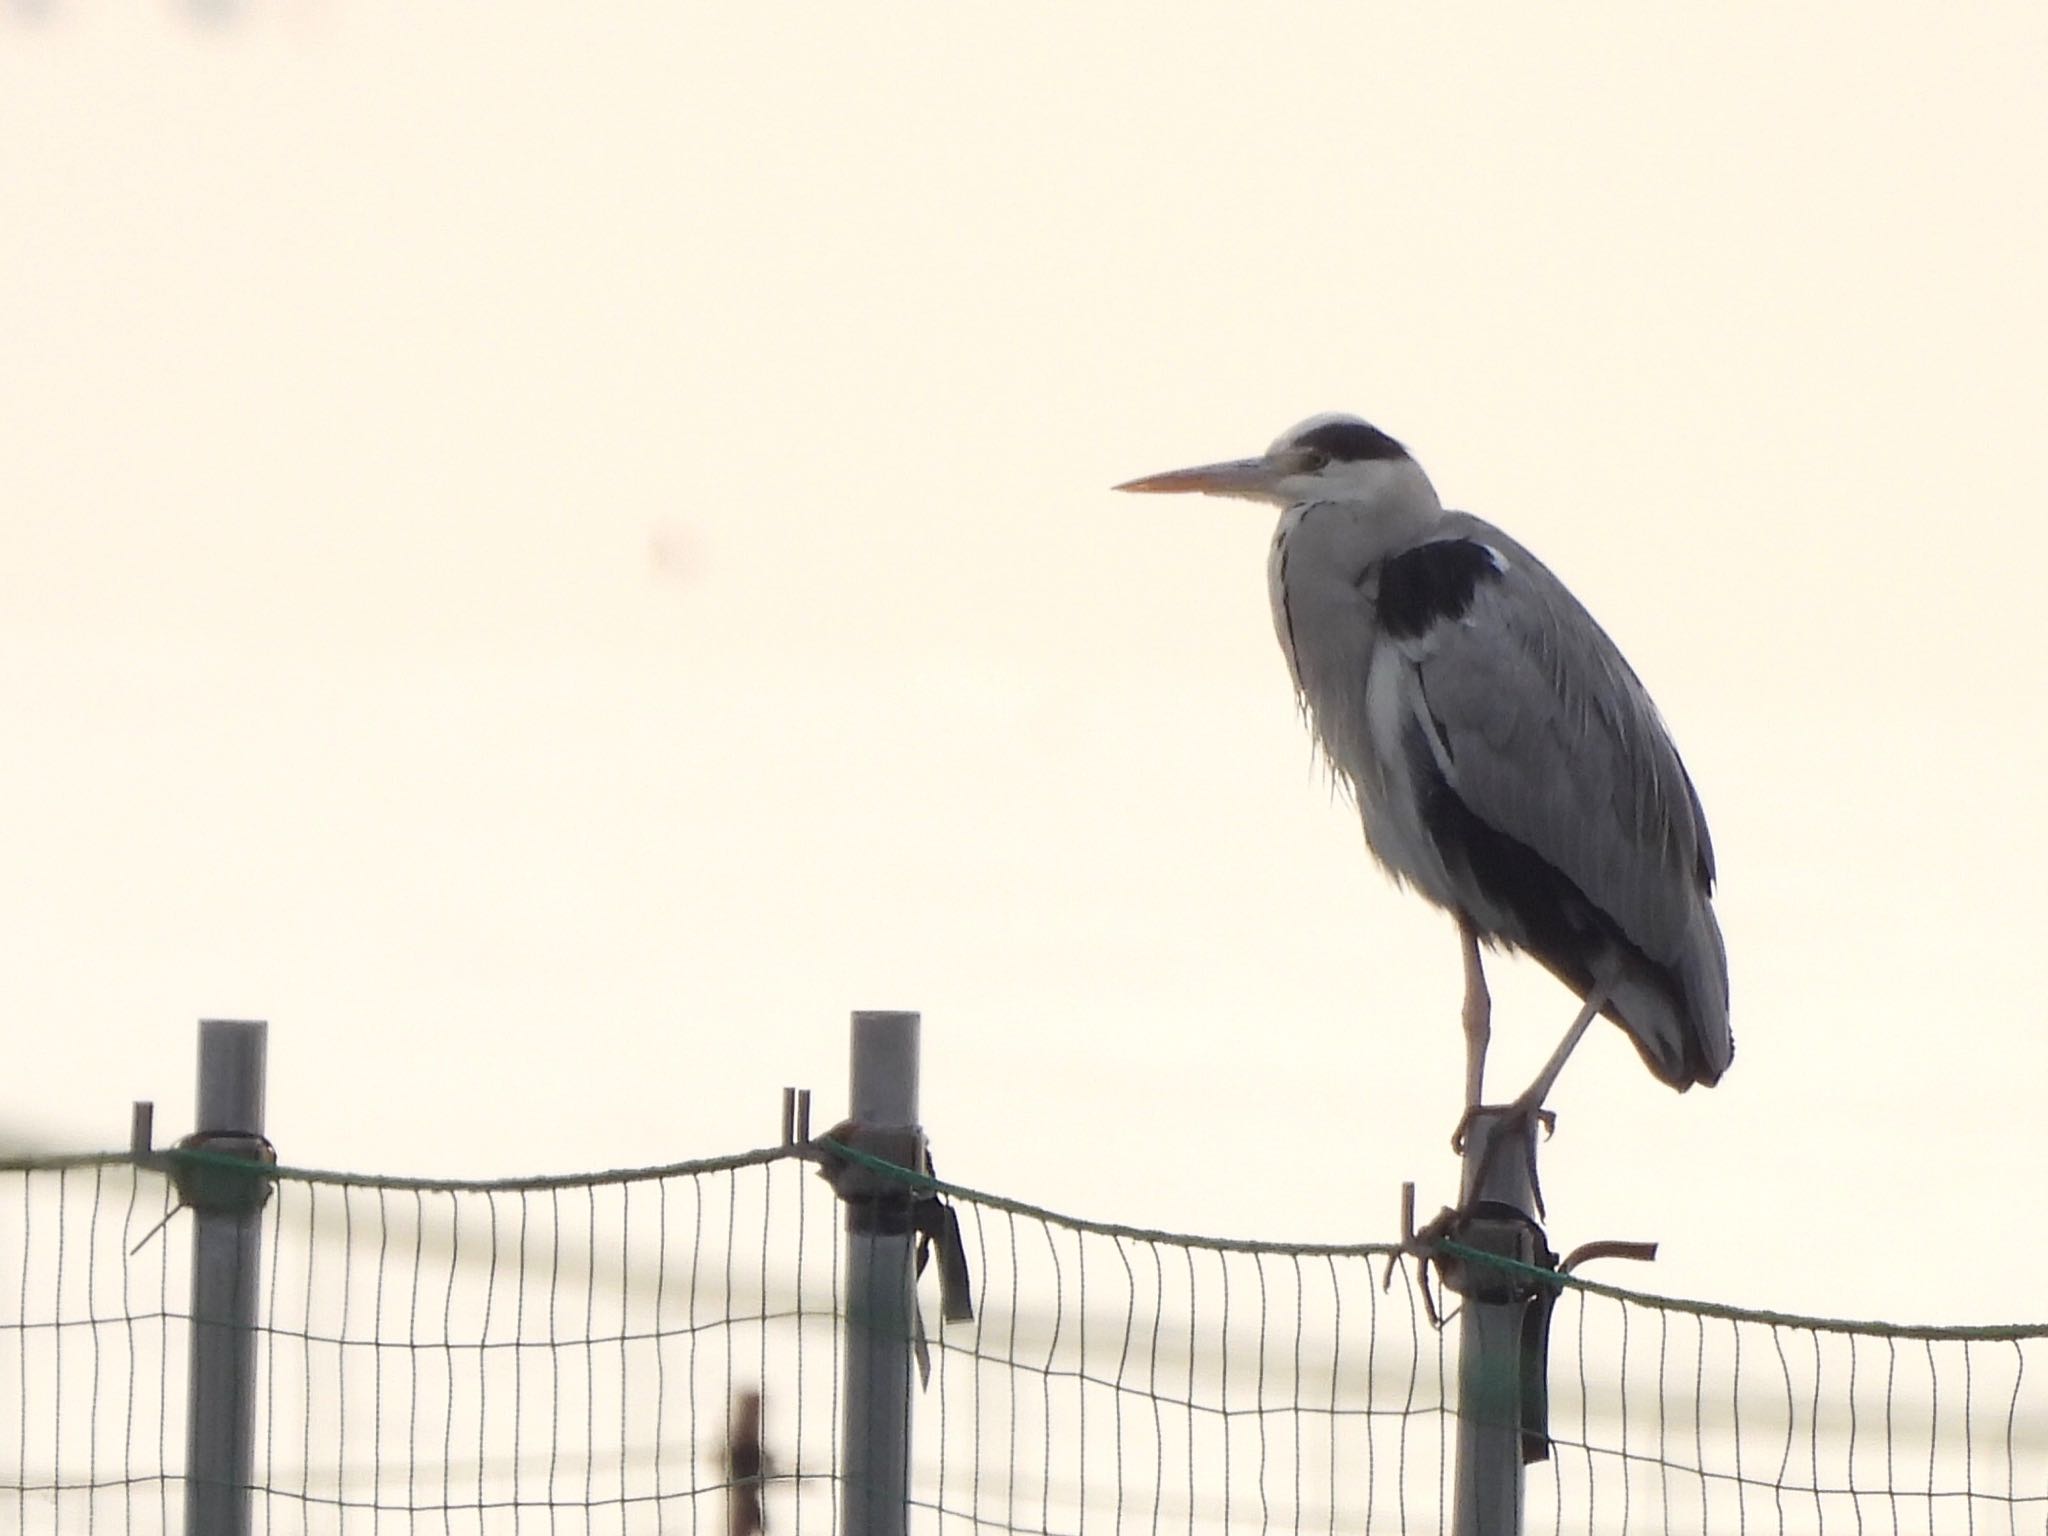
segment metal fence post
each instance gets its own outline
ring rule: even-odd
[[[185,1480],[186,1536],[247,1536],[251,1529],[256,1336],[261,1216],[268,1185],[257,1176],[194,1161],[179,1169],[179,1192],[193,1212],[192,1268]],[[267,1024],[260,1022],[205,1020],[199,1026],[197,1130],[183,1145],[209,1155],[254,1155],[263,1142]]]
[[[1457,1429],[1452,1536],[1518,1536],[1523,1528],[1524,1498],[1523,1414],[1525,1366],[1541,1371],[1544,1362],[1524,1360],[1524,1330],[1531,1300],[1527,1284],[1467,1263],[1459,1287],[1461,1295],[1456,1417]],[[1533,1126],[1491,1109],[1475,1115],[1466,1132],[1461,1177],[1461,1223],[1455,1233],[1464,1244],[1521,1258],[1528,1239],[1543,1240],[1533,1214]]]
[[[845,1262],[846,1355],[842,1421],[842,1536],[904,1536],[908,1518],[911,1381],[913,1365],[913,1242],[910,1193],[846,1202],[848,1243]],[[867,1132],[894,1132],[921,1155],[918,1101],[920,1015],[914,1012],[855,1012],[852,1017],[850,1115]],[[919,1154],[907,1166],[922,1167]]]

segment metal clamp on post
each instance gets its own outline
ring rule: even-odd
[[[1478,1201],[1469,1209],[1446,1208],[1420,1229],[1413,1225],[1413,1184],[1403,1188],[1403,1250],[1438,1269],[1443,1286],[1473,1305],[1521,1308],[1518,1428],[1524,1464],[1549,1458],[1547,1367],[1552,1316],[1566,1276],[1589,1260],[1611,1258],[1647,1262],[1657,1257],[1655,1242],[1605,1240],[1583,1243],[1560,1261],[1537,1222],[1511,1204]],[[1433,1322],[1444,1323],[1425,1287],[1422,1295]],[[1465,1257],[1459,1249],[1504,1260],[1498,1265]]]
[[[1455,1213],[1447,1237],[1450,1244],[1507,1261],[1499,1266],[1440,1252],[1438,1262],[1444,1285],[1470,1302],[1521,1307],[1519,1390],[1520,1453],[1524,1465],[1548,1459],[1552,1450],[1548,1427],[1548,1352],[1551,1317],[1561,1286],[1549,1276],[1557,1270],[1558,1256],[1549,1246],[1544,1232],[1530,1216],[1510,1205],[1482,1200],[1469,1209]]]
[[[916,1273],[921,1277],[935,1253],[937,1259],[943,1320],[950,1322],[973,1320],[971,1278],[957,1214],[939,1192],[927,1190],[922,1193],[840,1152],[842,1148],[930,1180],[937,1176],[921,1132],[867,1127],[848,1119],[809,1143],[819,1158],[818,1174],[853,1211],[853,1220],[865,1230],[917,1234]]]
[[[810,1143],[820,1162],[817,1171],[849,1209],[849,1222],[854,1230],[897,1235],[916,1233],[915,1274],[920,1279],[935,1253],[937,1259],[942,1319],[947,1322],[972,1321],[971,1281],[957,1215],[937,1190],[919,1191],[867,1162],[885,1163],[907,1175],[930,1180],[936,1177],[922,1133],[915,1129],[872,1127],[847,1119]],[[914,1345],[921,1381],[928,1386],[930,1371],[929,1351],[920,1309],[913,1317]]]
[[[1562,1286],[1554,1277],[1559,1261],[1541,1228],[1528,1215],[1511,1207],[1483,1201],[1453,1228],[1452,1243],[1506,1260],[1520,1268],[1490,1265],[1454,1257],[1445,1258],[1444,1284],[1470,1299],[1521,1305],[1519,1392],[1520,1452],[1524,1465],[1548,1459],[1552,1451],[1548,1427],[1548,1353],[1552,1313]],[[1453,1275],[1447,1266],[1456,1265],[1460,1273]]]
[[[818,1174],[848,1207],[852,1230],[901,1235],[913,1231],[912,1209],[918,1197],[912,1186],[871,1165],[880,1162],[911,1176],[929,1175],[922,1133],[915,1127],[872,1127],[850,1119],[838,1123],[810,1144],[819,1155]],[[858,1155],[850,1158],[843,1154],[846,1150]]]
[[[1514,1375],[1514,1410],[1522,1463],[1549,1458],[1547,1366],[1551,1316],[1562,1285],[1554,1276],[1561,1266],[1541,1227],[1527,1213],[1506,1202],[1481,1200],[1464,1209],[1446,1209],[1421,1229],[1412,1228],[1412,1185],[1404,1189],[1404,1247],[1435,1266],[1446,1289],[1459,1295],[1468,1306],[1519,1309],[1518,1360]],[[1500,1259],[1498,1265],[1466,1253]]]
[[[270,1197],[273,1180],[261,1170],[277,1165],[277,1153],[270,1140],[259,1134],[198,1131],[180,1139],[165,1159],[182,1207],[239,1217],[261,1210]]]
[[[1555,1271],[1558,1261],[1541,1228],[1529,1215],[1507,1203],[1481,1200],[1466,1208],[1445,1212],[1431,1227],[1440,1242],[1506,1260],[1508,1265]],[[1433,1256],[1445,1287],[1471,1301],[1502,1305],[1543,1293],[1554,1294],[1556,1289],[1511,1268],[1472,1261],[1439,1247]]]

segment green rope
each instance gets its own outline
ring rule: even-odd
[[[1332,1244],[1210,1237],[1146,1228],[1073,1216],[908,1170],[822,1136],[812,1143],[812,1148],[829,1148],[833,1157],[845,1159],[918,1193],[934,1193],[1007,1214],[1022,1216],[1079,1233],[1207,1251],[1306,1257],[1396,1257],[1405,1252],[1399,1243]],[[817,1151],[794,1147],[793,1154],[816,1160]]]
[[[197,1148],[165,1148],[139,1155],[131,1152],[58,1154],[0,1159],[0,1174],[128,1165],[147,1172],[167,1173],[175,1163],[214,1167],[281,1181],[412,1192],[474,1193],[540,1191],[625,1184],[729,1171],[806,1155],[802,1147],[777,1147],[656,1166],[566,1175],[535,1175],[490,1179],[421,1178],[357,1173],[263,1163]]]
[[[1535,1266],[1445,1240],[1437,1248],[1446,1255],[1554,1287],[1574,1289],[1615,1300],[1709,1319],[1787,1327],[1812,1331],[1925,1341],[2019,1341],[2048,1337],[2048,1323],[2001,1325],[1906,1325],[1867,1320],[1811,1316],[1735,1306],[1635,1291]]]
[[[252,1163],[247,1159],[196,1149],[167,1149],[140,1156],[127,1152],[0,1158],[0,1175],[125,1165],[165,1174],[176,1162],[217,1167],[277,1180],[360,1188],[443,1193],[544,1191],[636,1183],[722,1172],[792,1160],[816,1162],[827,1156],[848,1161],[915,1193],[931,1193],[1083,1234],[1211,1252],[1296,1257],[1397,1259],[1407,1251],[1398,1243],[1329,1244],[1211,1237],[1077,1217],[909,1170],[825,1137],[811,1142],[654,1166],[579,1174],[475,1180],[397,1177]],[[1910,1325],[1779,1312],[1637,1291],[1526,1264],[1443,1240],[1437,1252],[1542,1284],[1694,1317],[1832,1333],[1929,1342],[2018,1341],[2048,1337],[2048,1323],[2000,1325]]]

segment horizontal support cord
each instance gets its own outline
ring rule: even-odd
[[[200,1150],[63,1154],[0,1159],[0,1176],[127,1166],[164,1175],[178,1161],[225,1167],[271,1180],[380,1191],[461,1194],[513,1194],[651,1182],[764,1166],[787,1160],[817,1162],[827,1146],[833,1155],[860,1165],[914,1193],[936,1193],[982,1209],[1030,1219],[1078,1233],[1203,1251],[1287,1257],[1400,1259],[1404,1251],[1399,1243],[1332,1244],[1210,1237],[1077,1217],[908,1170],[822,1137],[815,1143],[768,1147],[729,1155],[646,1167],[576,1174],[477,1180],[370,1175],[262,1164]],[[2048,1323],[1997,1325],[1925,1325],[1804,1315],[1660,1295],[1530,1266],[1447,1241],[1439,1245],[1444,1254],[1554,1287],[1701,1318],[1830,1333],[1929,1342],[2012,1342],[2048,1338]]]

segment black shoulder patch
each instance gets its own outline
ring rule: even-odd
[[[1387,434],[1361,421],[1343,420],[1323,424],[1300,436],[1295,445],[1327,453],[1332,460],[1348,462],[1405,458],[1409,456],[1404,446]]]
[[[1504,568],[1500,557],[1487,546],[1468,539],[1442,539],[1418,545],[1384,562],[1380,569],[1378,615],[1381,629],[1393,639],[1415,639],[1440,622],[1458,619],[1467,612],[1481,583],[1500,581]]]

